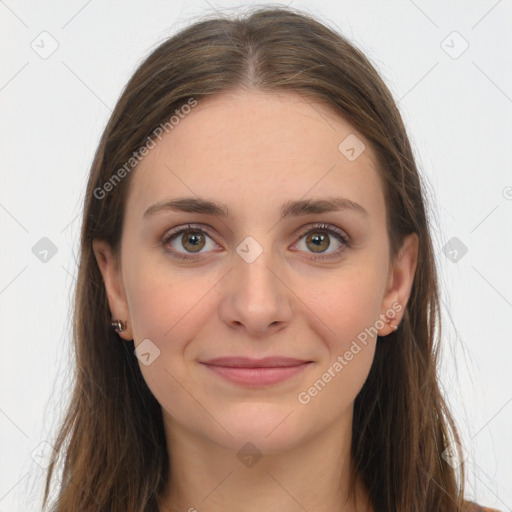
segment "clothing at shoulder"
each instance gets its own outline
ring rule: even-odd
[[[464,512],[500,512],[499,510],[491,508],[484,507],[477,504],[478,503],[471,502],[467,502],[465,503],[466,507],[464,508]]]

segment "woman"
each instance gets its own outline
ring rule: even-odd
[[[404,126],[392,96],[368,60],[348,41],[309,16],[287,9],[269,8],[235,20],[219,18],[198,22],[163,43],[144,61],[128,83],[108,123],[95,156],[86,193],[74,321],[77,373],[72,402],[55,444],[63,459],[61,486],[53,511],[288,511],[385,512],[486,511],[464,499],[464,467],[458,432],[438,386],[436,337],[441,332],[436,271],[421,183]],[[52,463],[47,478],[45,505],[56,466]]]

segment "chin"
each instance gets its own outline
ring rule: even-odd
[[[238,409],[218,417],[220,422],[230,434],[223,435],[220,444],[229,449],[237,451],[248,443],[252,443],[263,453],[278,453],[292,448],[308,435],[305,422],[301,421],[294,407],[290,406],[286,407],[281,405],[255,402],[251,403],[239,404]]]

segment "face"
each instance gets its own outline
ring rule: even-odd
[[[399,323],[410,292],[417,254],[412,235],[399,259],[390,262],[384,193],[377,169],[376,156],[368,140],[327,107],[291,93],[281,95],[243,92],[220,95],[200,102],[165,135],[133,171],[123,225],[120,268],[105,244],[95,240],[94,249],[105,280],[112,317],[128,321],[128,329],[120,335],[140,347],[139,366],[146,382],[161,405],[168,430],[184,429],[206,440],[237,450],[250,440],[263,452],[276,452],[303,443],[351,415],[353,403],[368,374],[373,360],[377,331],[382,337],[393,331],[382,315],[393,313],[393,324]],[[212,202],[227,211],[211,211],[189,201],[176,204],[182,198]],[[240,361],[212,361],[221,358],[248,358],[258,368],[234,368]],[[304,207],[318,200],[338,201],[338,209]],[[267,360],[268,368],[256,361],[265,358],[288,358],[292,360]],[[174,207],[164,205],[175,200]]]

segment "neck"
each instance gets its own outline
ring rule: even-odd
[[[259,458],[243,457],[234,450],[223,447],[180,426],[167,417],[165,421],[170,465],[170,478],[165,491],[160,498],[160,512],[230,512],[234,511],[257,512],[264,510],[270,512],[302,512],[306,511],[325,512],[372,512],[367,493],[360,479],[356,477],[356,488],[350,489],[350,478],[353,468],[350,454],[352,417],[341,419],[325,430],[292,448],[278,453],[265,453]]]

